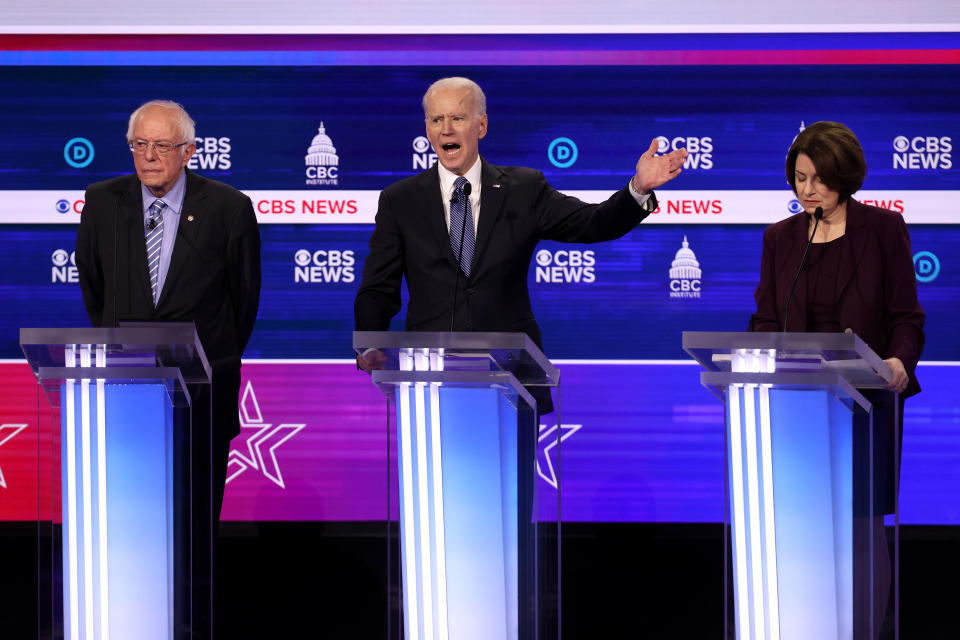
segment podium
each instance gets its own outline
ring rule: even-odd
[[[51,474],[38,473],[42,496],[50,495],[50,504],[41,507],[38,612],[40,635],[76,640],[106,640],[110,638],[167,639],[210,635],[210,514],[191,506],[190,491],[203,483],[191,466],[193,436],[210,438],[210,415],[191,416],[189,384],[209,384],[211,371],[192,323],[92,328],[23,328],[20,333],[20,345],[53,412],[49,427],[41,426],[39,460],[52,459]]]
[[[897,482],[899,463],[898,394],[877,392],[891,376],[889,368],[857,335],[850,333],[732,333],[683,332],[683,349],[704,367],[700,381],[724,401],[729,537],[725,541],[727,575],[733,574],[733,602],[725,603],[725,629],[730,629],[728,618],[732,604],[737,639],[817,640],[878,638],[886,618],[887,630],[897,633],[896,561],[891,572],[884,516],[893,521],[893,558],[898,547]]]
[[[505,640],[559,637],[559,518],[548,522],[538,517],[541,498],[534,472],[538,447],[545,444],[539,437],[535,396],[559,384],[559,373],[527,335],[521,333],[355,332],[352,345],[360,355],[376,349],[384,358],[382,369],[372,372],[372,381],[387,397],[396,435],[400,547],[400,571],[404,637],[408,640],[458,639]],[[399,637],[398,630],[388,631],[389,637]],[[545,387],[531,395],[531,387]]]

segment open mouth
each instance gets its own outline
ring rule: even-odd
[[[460,145],[457,143],[447,143],[442,146],[442,150],[447,153],[452,153],[457,151],[460,149]]]

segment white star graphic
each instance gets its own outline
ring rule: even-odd
[[[0,427],[0,447],[1,447],[21,431],[27,427],[27,424],[2,424]],[[3,474],[2,468],[0,468],[0,488],[7,488],[6,480]]]
[[[555,434],[558,425],[549,426],[540,424],[538,442],[541,446],[545,441],[549,440],[548,444],[539,448],[536,465],[537,474],[556,490],[558,485],[556,474],[550,452],[559,443]],[[559,442],[564,442],[580,429],[582,428],[583,424],[561,424]],[[541,458],[545,464],[541,466]],[[545,465],[547,471],[542,470]]]
[[[281,488],[286,488],[276,456],[276,449],[306,426],[305,424],[281,424],[274,427],[272,423],[265,423],[251,382],[247,381],[240,405],[240,417],[241,429],[256,430],[246,441],[248,456],[236,449],[231,449],[228,460],[228,472],[226,483],[230,482],[249,468],[260,470],[263,475]],[[266,452],[269,457],[265,462],[263,446],[270,442]]]

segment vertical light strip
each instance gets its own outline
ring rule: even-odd
[[[410,383],[400,383],[398,388],[399,404],[399,416],[401,431],[400,453],[404,499],[401,508],[403,521],[402,538],[406,560],[403,576],[407,601],[407,618],[411,640],[419,640],[419,599],[417,595],[415,529],[413,510],[412,452],[410,443],[411,433],[409,391],[410,393]],[[407,365],[405,354],[400,352],[401,370]]]
[[[444,354],[445,352],[443,348],[438,348],[432,352],[431,363],[431,370],[438,371],[444,371]]]
[[[772,471],[772,451],[769,394],[770,385],[764,384],[759,387],[760,413],[760,427],[764,504],[765,543],[767,578],[767,595],[770,635],[773,640],[780,640],[779,619],[778,582],[773,486]]]
[[[432,556],[430,546],[430,505],[428,485],[428,472],[432,465],[428,464],[426,441],[425,383],[415,383],[417,464],[417,496],[420,533],[420,551],[424,639],[430,640],[434,637],[433,628],[433,579]]]
[[[433,466],[427,456],[426,412],[425,403],[425,383],[414,384],[414,395],[416,423],[417,468],[417,504],[420,535],[421,595],[423,614],[422,622],[424,639],[430,640],[434,638],[433,595],[433,555],[431,541],[430,497],[428,476]],[[422,348],[414,351],[414,370],[419,371],[429,370],[429,349]]]
[[[109,640],[109,585],[107,531],[106,463],[105,407],[105,379],[99,377],[96,381],[97,391],[97,462],[98,480],[97,485],[98,507],[98,532],[99,580],[100,640]],[[101,344],[96,346],[96,367],[103,369],[106,365],[105,350],[106,346]]]
[[[746,548],[744,529],[746,523],[744,501],[741,426],[741,414],[739,396],[742,385],[734,384],[727,388],[727,398],[729,407],[731,456],[731,474],[733,493],[733,526],[736,566],[738,587],[735,592],[737,603],[738,619],[741,629],[749,629],[749,589],[746,559]],[[749,637],[749,633],[739,633],[740,637]]]
[[[78,545],[76,468],[76,417],[75,406],[76,400],[75,379],[69,377],[66,381],[66,426],[66,452],[67,476],[67,518],[62,527],[68,532],[67,560],[69,569],[69,605],[70,625],[68,638],[80,638],[79,619]],[[76,356],[75,345],[68,345],[65,350],[65,363],[67,367],[76,367]]]
[[[90,399],[89,378],[81,378],[81,469],[83,512],[83,556],[84,578],[84,616],[85,638],[94,639],[93,543],[92,539],[93,533],[91,462],[90,422]],[[90,345],[85,344],[80,347],[80,365],[85,368],[90,367]]]
[[[414,370],[421,371],[429,370],[429,364],[430,356],[429,349],[424,349],[415,350],[413,357],[414,361]]]
[[[444,523],[442,465],[441,452],[441,437],[439,395],[439,383],[430,383],[431,439],[433,467],[433,486],[434,518],[436,537],[436,569],[438,598],[437,602],[438,624],[438,639],[443,640],[449,640],[445,552],[445,534]]]
[[[755,400],[756,384],[747,384],[744,388],[745,450],[747,469],[747,496],[749,504],[750,550],[753,610],[756,638],[760,640],[764,640],[766,629],[763,584],[761,528],[760,523],[760,507],[759,492],[760,488],[758,468],[758,455],[756,439],[756,417]]]

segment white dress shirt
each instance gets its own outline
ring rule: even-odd
[[[479,156],[464,176],[471,185],[471,193],[469,197],[474,227],[474,238],[477,233],[480,209],[481,175],[481,162]],[[439,178],[447,228],[449,233],[450,217],[450,202],[454,194],[455,188],[454,184],[458,176],[446,168],[438,161]]]

